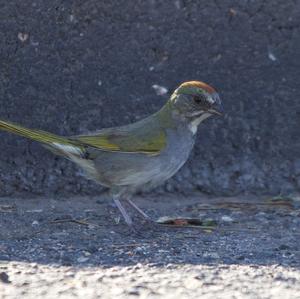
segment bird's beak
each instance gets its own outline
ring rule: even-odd
[[[215,109],[208,109],[207,112],[211,113],[209,114],[214,114],[219,116],[223,116],[223,113]]]
[[[218,94],[219,93],[213,93],[212,96],[212,100],[213,98],[214,102],[213,106],[209,109],[206,111],[212,114],[218,115],[221,116],[223,115],[223,109],[220,98]]]

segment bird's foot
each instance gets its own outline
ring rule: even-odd
[[[143,211],[134,203],[129,199],[126,199],[129,205],[133,207],[143,219],[143,222],[137,222],[133,223],[132,219],[123,206],[118,198],[114,198],[114,201],[116,205],[121,213],[125,221],[129,228],[129,231],[130,235],[134,235],[138,237],[149,237],[150,233],[152,238],[153,237],[152,233],[157,232],[161,233],[164,229],[162,225],[161,225],[155,221]]]

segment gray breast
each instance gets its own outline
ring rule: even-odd
[[[174,175],[184,164],[187,160],[193,147],[195,142],[195,138],[191,131],[181,128],[176,132],[171,130],[167,132],[169,141],[167,146],[165,150],[161,154],[158,158],[160,161],[160,171],[155,178],[154,177],[149,184],[154,185],[160,184]]]

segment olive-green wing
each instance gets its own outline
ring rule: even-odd
[[[89,147],[105,151],[123,152],[130,153],[142,153],[154,155],[158,154],[166,145],[166,137],[165,132],[156,126],[141,122],[126,126],[102,130],[96,133],[89,135],[84,135],[69,137],[63,137],[40,130],[28,129],[16,124],[9,122],[0,120],[0,130],[5,130],[42,143],[50,150],[57,154],[68,153],[72,151],[72,155],[82,153]]]
[[[72,139],[78,140],[81,144],[85,145],[105,151],[121,152],[130,153],[142,153],[146,154],[155,155],[161,152],[165,148],[166,144],[166,133],[162,130],[136,130],[125,132],[121,130],[111,129],[106,129],[92,135],[86,135],[74,136]]]

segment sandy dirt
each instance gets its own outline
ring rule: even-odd
[[[135,198],[135,202],[155,219],[161,216],[184,216],[193,217],[216,224],[209,227],[151,227],[136,216],[135,221],[139,234],[132,234],[123,222],[118,212],[107,197],[41,198],[0,198],[0,298],[173,298],[245,298],[300,298],[300,253],[299,244],[300,212],[297,198],[246,197],[238,198],[210,198],[197,193],[186,196],[163,195]]]

